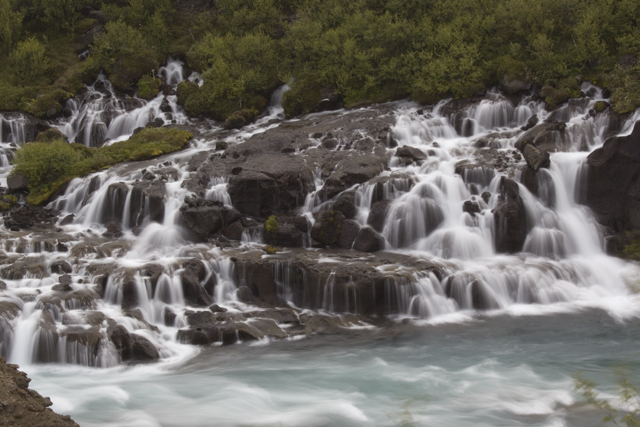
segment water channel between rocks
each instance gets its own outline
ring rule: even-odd
[[[53,399],[55,411],[69,414],[83,426],[180,426],[549,425],[597,425],[598,414],[577,402],[570,376],[583,369],[612,393],[610,373],[614,364],[637,365],[639,300],[635,290],[640,277],[638,266],[605,254],[606,231],[586,206],[587,157],[610,136],[631,134],[638,113],[621,122],[610,111],[596,112],[595,103],[606,101],[598,88],[584,82],[584,96],[549,112],[531,96],[514,96],[492,91],[474,100],[447,100],[429,108],[405,102],[326,112],[285,121],[280,102],[285,86],[274,93],[270,107],[256,122],[239,130],[226,129],[211,121],[188,118],[177,104],[174,88],[183,78],[180,62],[171,60],[160,72],[169,89],[151,101],[118,96],[104,77],[66,105],[67,115],[50,123],[73,141],[92,147],[124,140],[144,125],[175,125],[195,134],[188,149],[150,161],[121,165],[71,181],[62,194],[49,204],[51,223],[24,229],[6,221],[0,230],[0,275],[7,288],[0,291],[0,354],[30,373],[37,390]],[[39,126],[17,112],[0,116],[0,181],[6,183],[15,146],[33,139]],[[549,166],[533,171],[518,148],[526,140],[551,153]],[[262,225],[274,214],[277,228]]]

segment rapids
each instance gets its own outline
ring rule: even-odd
[[[0,292],[0,353],[35,377],[35,388],[53,398],[55,410],[69,413],[85,426],[262,425],[485,425],[585,425],[583,409],[576,408],[569,377],[576,368],[600,371],[633,357],[639,346],[627,330],[637,327],[640,305],[636,292],[640,271],[637,266],[605,254],[606,231],[583,204],[589,153],[601,146],[611,131],[607,114],[592,114],[595,102],[605,100],[600,89],[584,82],[584,96],[551,112],[529,95],[514,101],[496,91],[456,109],[448,99],[430,107],[401,102],[357,110],[317,113],[301,119],[285,120],[281,102],[286,85],[273,94],[270,107],[256,122],[239,130],[228,130],[211,121],[189,118],[176,103],[175,86],[184,78],[180,61],[171,60],[157,72],[170,88],[151,101],[117,95],[104,75],[65,106],[66,116],[51,123],[71,140],[92,147],[124,140],[144,125],[176,125],[192,130],[195,138],[187,149],[155,160],[119,165],[70,182],[65,193],[49,204],[63,219],[52,229],[0,230],[3,263],[0,274],[7,287]],[[314,247],[309,231],[303,237],[303,248],[265,256],[262,226],[244,215],[242,237],[218,246],[195,242],[183,225],[181,208],[195,195],[188,183],[196,169],[191,160],[212,155],[218,144],[236,148],[253,137],[286,126],[303,126],[325,120],[348,120],[360,113],[376,114],[392,122],[386,137],[387,168],[374,178],[352,186],[358,226],[369,225],[377,203],[388,200],[379,230],[384,239],[384,254],[335,253]],[[335,320],[344,337],[306,337],[315,330],[293,328],[276,319],[277,330],[248,345],[240,332],[257,333],[256,312],[268,310],[241,297],[241,288],[248,283],[251,261],[271,270],[280,297],[303,325],[302,315]],[[565,123],[562,132],[551,130],[547,136],[551,167],[537,171],[535,189],[527,183],[527,163],[514,147],[535,114],[540,123]],[[230,347],[197,347],[184,338],[192,317],[214,304],[244,326],[227,337],[221,329],[217,344],[240,343]],[[515,181],[526,217],[523,250],[509,255],[502,248],[509,237],[497,216],[506,177]],[[0,115],[0,182],[6,183],[13,149],[34,138],[35,129],[19,113]],[[310,231],[319,211],[331,209],[340,196],[324,197],[327,175],[318,164],[313,169],[313,188],[297,206]],[[201,198],[231,210],[228,176],[210,176]],[[381,281],[365,293],[356,277],[340,278],[344,266],[364,266]],[[207,291],[195,297],[184,289],[194,267],[198,269],[196,283]],[[128,336],[138,356],[125,358],[117,334]],[[125,368],[122,363],[147,357],[159,363]],[[626,135],[640,117],[636,111],[618,132]],[[324,142],[310,133],[308,147],[321,149]],[[606,354],[612,344],[622,349],[609,361]],[[352,150],[348,141],[337,140],[339,150]],[[363,140],[369,136],[366,122],[361,129]],[[411,155],[398,155],[404,147]]]

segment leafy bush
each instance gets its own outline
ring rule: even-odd
[[[24,16],[24,12],[20,11],[14,10],[11,0],[0,0],[0,54],[5,54],[11,51],[11,50],[17,41],[22,28],[22,23]]]
[[[113,165],[121,162],[146,160],[182,149],[193,136],[188,132],[177,129],[159,128],[146,128],[129,139],[115,144],[98,148],[89,148],[79,144],[70,144],[60,140],[49,142],[35,142],[26,144],[18,149],[13,160],[14,167],[11,174],[18,173],[28,178],[30,194],[27,198],[28,203],[37,205],[46,202],[55,191],[74,177],[81,176]]]
[[[101,66],[107,71],[110,81],[117,90],[131,91],[135,83],[145,74],[157,69],[159,65],[156,53],[142,32],[120,20],[119,21],[107,23],[105,27],[105,33],[95,39],[91,52]]]
[[[154,98],[158,95],[161,83],[160,80],[149,75],[146,75],[138,80],[137,87],[137,96],[144,99],[150,99]]]
[[[34,36],[24,41],[20,42],[11,54],[11,62],[16,75],[23,83],[32,83],[46,73],[49,61],[45,54],[45,48],[43,44],[38,41]]]

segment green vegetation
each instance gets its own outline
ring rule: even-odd
[[[18,200],[16,196],[6,194],[8,195],[3,195],[1,199],[0,200],[0,211],[4,211],[8,210],[17,203]]]
[[[618,394],[617,399],[626,409],[618,409],[614,407],[609,399],[601,398],[599,394],[596,390],[596,384],[592,381],[586,379],[580,374],[576,375],[574,379],[575,388],[585,400],[589,404],[602,411],[604,415],[602,421],[604,423],[622,427],[636,427],[640,426],[640,397],[637,389],[628,379],[628,372],[617,368],[616,373],[618,378],[617,382]]]
[[[276,233],[278,229],[279,225],[277,218],[275,215],[271,215],[267,220],[265,223],[265,228],[268,233]]]
[[[161,83],[160,79],[153,77],[149,75],[145,75],[138,81],[137,86],[138,90],[137,92],[137,96],[144,99],[150,99],[154,98],[158,95],[160,88]]]
[[[276,248],[270,245],[267,245],[265,248],[265,252],[270,255],[273,255],[277,253],[277,252]]]
[[[515,81],[539,85],[543,99],[552,107],[579,93],[579,83],[587,79],[611,90],[614,110],[627,113],[640,106],[640,4],[635,0],[353,0],[217,0],[215,8],[184,10],[185,4],[171,0],[0,0],[0,109],[26,109],[41,115],[57,107],[61,97],[50,97],[59,90],[72,94],[94,79],[102,67],[116,89],[149,97],[156,91],[155,73],[168,54],[186,61],[191,68],[202,73],[204,85],[182,83],[178,98],[189,114],[224,120],[239,110],[263,110],[273,89],[286,82],[292,89],[284,95],[283,104],[288,115],[296,115],[316,110],[328,94],[348,106],[407,98],[430,104],[445,97],[468,97],[499,83]],[[90,46],[90,58],[81,62],[76,54]]]
[[[34,142],[26,144],[18,149],[13,160],[14,167],[12,174],[20,174],[29,179],[29,194],[27,198],[28,203],[38,205],[46,202],[53,193],[70,180],[111,166],[120,162],[146,160],[182,149],[193,136],[188,132],[177,129],[159,128],[145,128],[128,140],[97,148],[89,148],[79,144],[70,144],[59,139],[51,142]]]

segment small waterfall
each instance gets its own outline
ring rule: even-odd
[[[184,80],[183,69],[183,62],[169,57],[166,65],[159,68],[157,75],[158,77],[162,77],[168,85],[172,86],[176,86]]]

